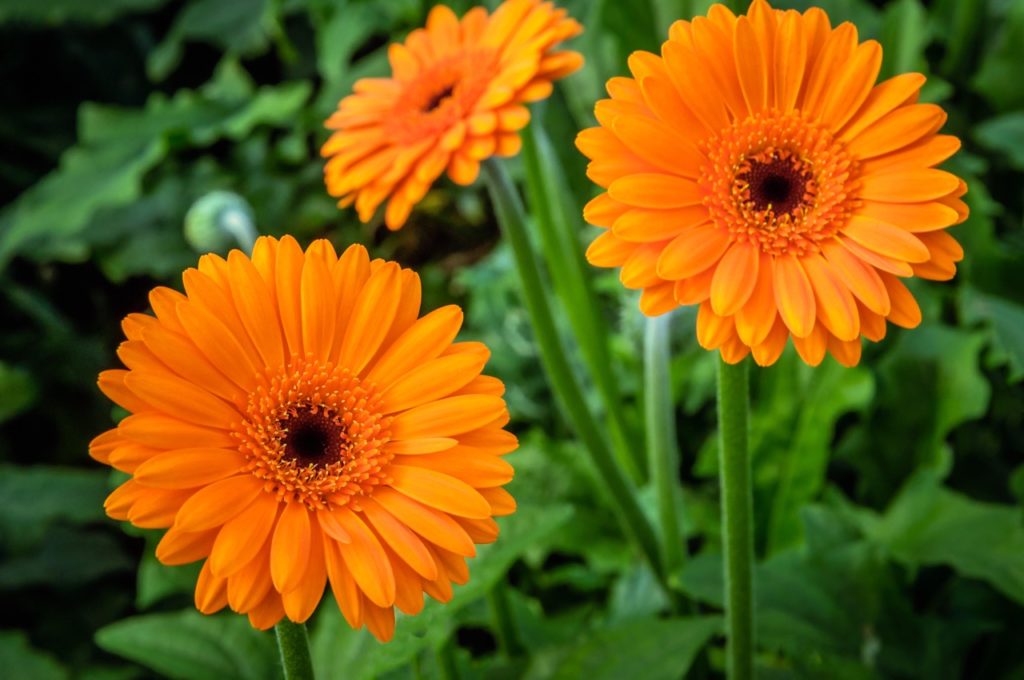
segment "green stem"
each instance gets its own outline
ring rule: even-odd
[[[589,452],[600,479],[612,501],[623,528],[650,563],[656,575],[665,579],[653,530],[640,509],[634,489],[615,460],[601,428],[587,407],[583,393],[570,366],[555,325],[535,255],[530,245],[523,206],[519,196],[499,161],[493,158],[484,162],[483,170],[502,231],[511,248],[519,275],[521,291],[539,348],[541,360],[556,398],[572,427]]]
[[[683,550],[676,509],[676,501],[679,473],[679,454],[676,437],[673,400],[671,390],[671,371],[669,345],[670,313],[647,319],[644,350],[644,390],[646,437],[649,473],[656,492],[662,555],[666,571],[671,574],[683,564]]]
[[[522,132],[523,146],[521,155],[525,171],[528,201],[541,242],[543,254],[556,291],[563,302],[563,307],[584,363],[602,402],[614,452],[618,462],[635,483],[640,483],[643,478],[638,448],[629,444],[637,439],[630,436],[608,346],[609,333],[590,279],[581,244],[573,225],[581,211],[579,207],[566,205],[573,195],[559,171],[559,162],[540,121],[542,110],[538,105],[534,111],[533,122]]]
[[[487,597],[493,620],[495,630],[500,648],[507,658],[512,658],[523,652],[517,633],[505,584],[499,580],[488,593]]]
[[[304,624],[297,624],[283,618],[275,627],[275,631],[283,667],[285,680],[313,680],[314,675],[307,632]]]
[[[435,660],[437,665],[438,675],[442,680],[459,680],[459,673],[458,666],[455,655],[455,645],[450,635],[442,644],[435,649]]]
[[[750,680],[753,676],[753,650],[754,646],[752,494],[748,439],[748,407],[749,397],[747,364],[730,365],[720,360],[718,375],[719,454],[721,488],[722,528],[724,550],[725,602],[727,625],[727,667],[729,680]]]

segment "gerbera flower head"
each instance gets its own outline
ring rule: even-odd
[[[385,222],[390,229],[399,229],[436,179],[445,171],[454,182],[467,186],[477,178],[480,161],[492,156],[514,156],[522,146],[519,133],[531,117],[525,104],[550,96],[553,81],[572,73],[582,65],[582,57],[574,51],[557,51],[557,44],[582,32],[580,25],[551,3],[537,0],[506,0],[491,16],[483,7],[475,7],[460,19],[447,6],[435,5],[429,14],[426,27],[412,31],[404,42],[390,45],[391,78],[360,79],[325,125],[334,131],[321,150],[327,160],[324,176],[329,193],[344,207],[354,204],[360,219],[366,223],[386,199]]]
[[[958,139],[937,133],[947,118],[940,106],[917,102],[924,75],[902,74],[876,85],[883,52],[876,41],[859,42],[856,28],[848,22],[833,28],[823,10],[779,11],[758,0],[739,18],[722,5],[712,6],[707,16],[674,23],[659,55],[636,51],[628,61],[633,78],[612,78],[607,85],[610,98],[596,104],[599,126],[581,132],[576,144],[591,161],[587,176],[606,190],[585,207],[585,220],[607,230],[592,243],[586,256],[593,265],[620,268],[623,285],[642,291],[640,307],[652,316],[682,305],[699,305],[696,334],[702,347],[720,350],[724,360],[734,364],[751,352],[761,366],[775,363],[790,336],[803,361],[816,366],[828,351],[844,366],[858,363],[862,336],[876,342],[885,335],[887,322],[910,328],[920,323],[920,309],[900,278],[951,279],[963,251],[945,229],[967,218],[964,181],[935,167],[958,151]]]
[[[149,295],[154,314],[129,314],[122,324],[127,339],[117,351],[126,368],[101,372],[100,390],[132,414],[91,443],[91,456],[133,476],[106,500],[107,514],[140,527],[168,529],[157,547],[156,557],[169,566],[205,559],[195,590],[196,607],[207,614],[228,606],[264,630],[285,617],[303,623],[314,611],[329,583],[347,621],[356,629],[365,624],[381,641],[391,638],[395,607],[411,615],[423,608],[424,592],[443,602],[452,596],[452,583],[465,583],[475,544],[493,542],[499,533],[493,517],[513,512],[516,503],[502,487],[514,474],[501,456],[516,449],[516,438],[502,428],[509,420],[500,380],[480,374],[490,353],[480,342],[453,342],[462,321],[462,310],[452,304],[420,317],[420,278],[393,262],[371,260],[363,246],[352,246],[339,257],[327,241],[316,241],[304,253],[294,239],[259,238],[250,259],[238,250],[224,258],[208,254],[183,275],[185,295],[161,286]]]

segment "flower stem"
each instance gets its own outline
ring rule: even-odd
[[[750,680],[753,676],[753,649],[754,645],[752,495],[748,440],[748,404],[749,400],[748,373],[746,361],[734,366],[720,361],[718,372],[719,453],[724,561],[725,603],[727,631],[727,667],[729,680]]]
[[[489,607],[492,615],[499,647],[507,658],[515,657],[523,651],[517,634],[509,600],[507,588],[504,582],[499,581],[489,590],[487,598]]]
[[[643,477],[641,455],[624,417],[618,384],[615,378],[607,340],[609,333],[589,277],[582,246],[573,225],[580,212],[579,206],[566,204],[573,201],[571,192],[565,182],[557,158],[540,120],[542,107],[537,105],[530,125],[522,131],[523,146],[521,155],[525,171],[527,198],[555,290],[564,302],[563,306],[584,363],[604,407],[604,415],[611,438],[612,449],[618,462],[634,483],[640,483]]]
[[[275,631],[281,658],[285,680],[313,680],[314,675],[307,632],[304,624],[297,624],[283,618],[275,627]]]
[[[540,351],[540,357],[555,395],[570,424],[589,452],[601,482],[611,498],[624,529],[650,563],[655,574],[664,580],[664,574],[654,533],[638,504],[635,491],[614,458],[601,428],[588,408],[582,391],[570,366],[554,321],[535,255],[529,241],[524,210],[519,196],[500,162],[492,158],[484,162],[483,170],[502,231],[511,248],[520,279],[521,292]]]
[[[455,655],[455,644],[451,637],[450,637],[435,649],[435,659],[437,667],[438,675],[441,680],[459,680],[460,675]]]
[[[648,468],[656,494],[662,556],[666,571],[671,574],[683,563],[683,552],[676,509],[679,460],[670,377],[671,373],[669,346],[670,313],[647,319],[644,350],[644,389],[646,440],[648,456]]]

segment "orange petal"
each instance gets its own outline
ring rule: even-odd
[[[505,489],[499,487],[480,489],[481,494],[487,500],[491,507],[491,513],[496,517],[509,515],[515,512],[517,505],[513,496]],[[442,546],[452,550],[452,548],[447,546]]]
[[[168,376],[131,373],[124,378],[124,383],[130,390],[165,414],[183,419],[196,424],[223,429],[227,429],[240,418],[238,412],[222,400],[212,395],[204,389],[186,381]]]
[[[709,298],[711,286],[716,267],[709,268],[693,276],[675,282],[673,293],[675,300],[681,305],[687,305],[700,304]]]
[[[758,280],[758,268],[760,260],[760,249],[748,241],[734,243],[722,257],[717,266],[712,280],[710,301],[714,311],[721,316],[732,316],[744,305],[751,295]]]
[[[385,388],[414,367],[438,356],[445,348],[449,346],[460,328],[463,318],[462,310],[458,306],[450,305],[436,310],[419,319],[388,348],[383,353],[367,373],[366,379],[377,384],[380,388]]]
[[[313,539],[310,544],[307,564],[304,575],[297,587],[281,596],[285,611],[289,619],[297,623],[303,623],[313,614],[323,595],[327,578],[323,542],[315,537],[321,532],[314,526],[313,531]]]
[[[328,244],[323,240],[317,240],[308,248],[300,280],[300,313],[303,347],[306,353],[311,353],[318,361],[327,361],[330,356],[336,328],[336,312],[337,302],[334,298],[334,291],[332,278],[329,268],[337,259],[331,247],[329,252],[323,244]]]
[[[461,395],[446,398],[425,404],[404,412],[395,417],[391,426],[392,438],[398,440],[452,436],[478,428],[507,412],[505,403],[501,398],[488,395]]]
[[[236,449],[202,448],[190,448],[168,451],[149,458],[136,469],[134,475],[136,480],[148,486],[173,489],[182,489],[203,486],[241,472],[246,464],[246,457]]]
[[[649,117],[636,115],[625,115],[617,117],[612,126],[613,131],[634,153],[661,169],[679,176],[695,179],[700,176],[701,168],[705,161],[703,154],[689,140],[678,133],[670,126]]]
[[[389,468],[391,479],[390,486],[404,494],[424,504],[454,515],[475,518],[482,518],[490,516],[490,507],[484,498],[470,485],[454,477],[418,466],[392,464]]]
[[[212,573],[208,561],[201,569],[196,583],[194,600],[196,608],[203,614],[209,615],[224,608],[227,604],[227,584],[225,579],[216,576]]]
[[[480,374],[487,360],[487,356],[464,353],[439,358],[426,362],[411,370],[395,382],[382,394],[381,413],[388,414],[413,408],[447,396],[458,390]]]
[[[840,138],[848,142],[897,107],[905,103],[916,95],[926,80],[921,73],[904,73],[889,79],[875,86],[872,90],[862,106],[841,131]]]
[[[885,256],[908,262],[924,262],[931,258],[927,248],[915,235],[889,224],[854,215],[842,229],[842,234],[868,249]]]
[[[116,432],[125,438],[148,446],[165,449],[194,448],[226,448],[237,446],[237,441],[225,432],[196,425],[174,418],[150,412],[130,415],[119,423]]]
[[[287,235],[278,242],[275,270],[276,298],[278,306],[281,324],[286,342],[286,354],[304,355],[302,342],[301,307],[300,289],[304,255],[296,240]]]
[[[216,482],[198,491],[185,502],[177,513],[175,525],[184,531],[196,531],[212,528],[223,524],[245,510],[263,491],[263,482],[250,475],[240,475]]]
[[[608,192],[614,200],[633,206],[645,208],[666,209],[681,208],[700,204],[702,200],[700,189],[694,181],[678,176],[656,173],[638,173],[616,179],[610,186]]]
[[[384,450],[393,455],[421,455],[435,453],[450,449],[458,444],[459,440],[452,438],[440,437],[438,438],[426,438],[396,441],[391,441],[384,445]]]
[[[887,319],[890,323],[906,328],[914,328],[918,326],[922,319],[921,311],[914,297],[903,283],[897,278],[887,273],[880,273],[885,284],[891,301],[892,307]]]
[[[859,213],[867,218],[888,223],[914,233],[932,231],[945,228],[955,224],[958,219],[957,211],[941,202],[909,203],[890,203],[871,201],[863,201]]]
[[[826,352],[829,333],[821,323],[817,323],[814,327],[813,331],[805,337],[793,337],[794,346],[804,362],[813,367],[819,365],[823,359]]]
[[[731,238],[727,232],[715,226],[708,225],[691,228],[685,231],[678,236],[665,247],[658,261],[657,273],[664,279],[673,281],[693,276],[715,265],[730,246]]]
[[[774,364],[782,354],[790,334],[782,319],[777,316],[769,332],[763,341],[751,347],[751,352],[756,363],[760,366],[769,366]]]
[[[376,536],[358,515],[350,510],[343,509],[334,514],[352,538],[351,543],[340,547],[341,556],[358,586],[373,603],[383,607],[393,606],[395,598],[395,580],[390,561]]]
[[[256,546],[255,553],[228,577],[227,597],[231,607],[235,612],[246,613],[256,609],[269,593],[275,593],[269,568],[270,550],[269,542],[265,540]]]
[[[374,494],[374,499],[395,517],[400,517],[403,523],[422,537],[434,544],[466,556],[475,556],[475,548],[471,540],[465,532],[449,515],[422,504],[392,489],[381,489]],[[481,495],[488,496],[490,490],[482,490]]]
[[[387,545],[419,575],[429,580],[436,580],[438,572],[430,552],[419,537],[402,522],[369,497],[360,501],[366,519]]]
[[[928,168],[898,170],[891,172],[870,174],[863,178],[860,195],[863,199],[895,203],[922,202],[940,198],[956,190],[960,181],[958,177],[945,171]]]
[[[857,257],[870,265],[875,267],[881,271],[886,271],[899,276],[908,277],[912,275],[912,268],[907,262],[889,257],[876,252],[861,245],[852,239],[837,236],[836,240],[845,248]]]
[[[855,339],[859,332],[859,319],[855,300],[849,289],[829,264],[818,254],[803,257],[800,262],[812,285],[817,306],[816,311],[817,319],[834,335],[840,340],[847,341]]]
[[[361,292],[348,324],[337,364],[357,374],[361,372],[380,347],[396,314],[400,297],[401,284],[400,269],[396,263],[388,263],[372,274]]]
[[[707,209],[701,205],[688,206],[690,207],[667,210],[632,209],[624,213],[614,221],[613,233],[623,240],[641,243],[669,240],[688,228],[708,222],[710,218]]]
[[[274,494],[260,494],[253,503],[235,517],[224,524],[216,535],[210,555],[210,564],[215,573],[222,576],[229,576],[241,569],[262,549],[275,526],[278,511],[281,504]]]
[[[325,559],[325,564],[332,591],[344,618],[352,628],[357,629],[362,626],[362,611],[361,604],[363,600],[359,590],[340,553],[341,546],[325,534],[323,538],[323,547]]]
[[[155,555],[162,564],[173,566],[191,563],[209,556],[217,534],[217,530],[209,530],[197,532],[185,532],[171,526],[157,544]]]
[[[946,119],[946,113],[935,104],[914,104],[898,108],[885,116],[859,134],[849,142],[847,149],[851,156],[862,159],[868,159],[883,155],[907,146],[938,130]]]
[[[798,258],[793,253],[775,257],[773,283],[776,306],[782,319],[795,337],[805,337],[811,333],[814,327],[816,305],[813,288]]]
[[[741,340],[749,346],[753,347],[763,342],[772,330],[777,317],[777,308],[774,295],[774,269],[771,255],[761,252],[755,285],[752,293],[742,307],[736,312],[735,319],[736,330]]]
[[[465,447],[458,447],[445,452],[414,456],[407,459],[400,459],[401,463],[430,469],[464,481],[477,489],[496,486],[503,486],[514,478],[514,470],[508,462],[497,456],[478,453],[476,450]]]
[[[856,366],[859,362],[861,356],[862,346],[860,338],[844,341],[840,340],[833,336],[829,336],[827,343],[828,352],[843,366],[849,368]]]
[[[298,587],[307,569],[310,552],[311,537],[310,512],[303,503],[295,501],[286,504],[277,522],[271,546],[270,567],[273,583],[278,592],[285,594]]]
[[[696,326],[698,343],[704,348],[710,350],[718,349],[731,339],[735,335],[733,319],[721,316],[714,313],[709,302],[705,301],[699,307]]]
[[[886,289],[877,271],[834,240],[821,243],[822,253],[830,265],[857,298],[873,311],[884,316],[889,313],[890,303]]]
[[[269,368],[283,366],[285,358],[284,343],[272,291],[251,260],[238,251],[232,251],[228,257],[228,263],[231,274],[231,294],[242,323],[265,363]]]

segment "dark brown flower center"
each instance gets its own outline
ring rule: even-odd
[[[284,435],[283,442],[284,446],[283,459],[294,461],[298,467],[322,467],[341,461],[348,442],[347,432],[341,422],[330,413],[322,409],[307,406],[298,409],[280,421],[280,427]]]
[[[749,159],[749,169],[738,177],[748,185],[749,197],[755,210],[771,210],[777,215],[792,213],[803,203],[807,192],[808,176],[800,163],[795,163],[793,158],[774,156],[765,161]]]
[[[432,95],[422,109],[425,114],[433,111],[440,106],[442,102],[452,96],[454,89],[454,84],[448,86]]]

